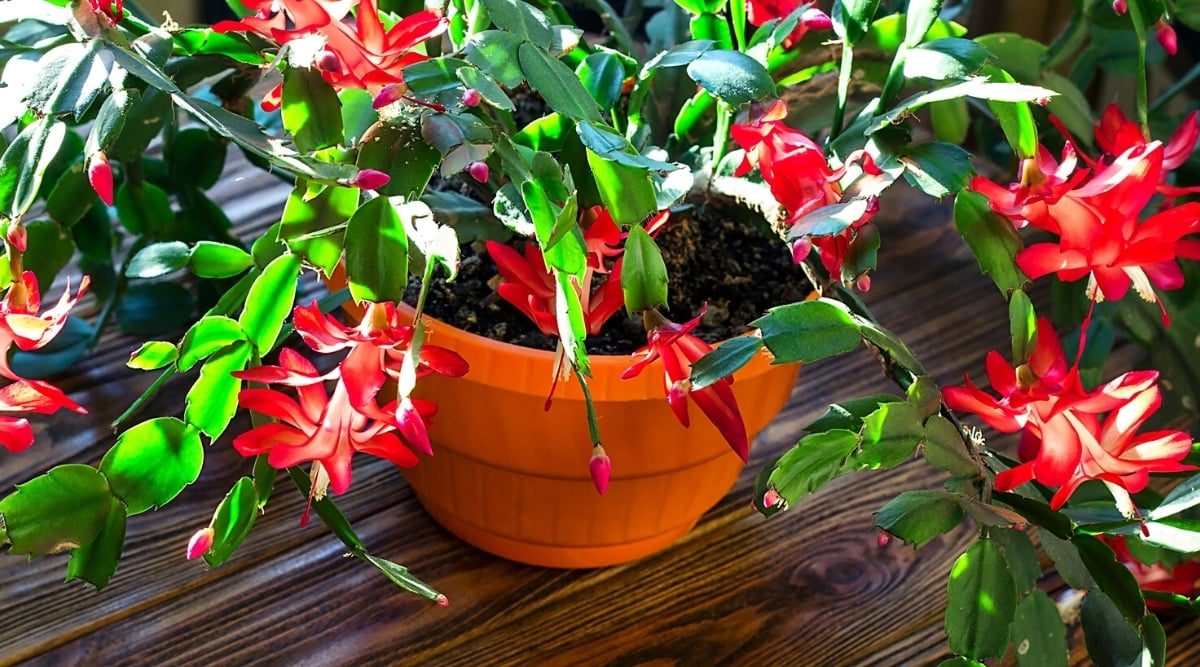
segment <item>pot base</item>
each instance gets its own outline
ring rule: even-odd
[[[693,522],[654,536],[623,543],[597,546],[565,546],[527,542],[504,536],[467,522],[450,511],[442,509],[418,496],[418,500],[435,521],[452,534],[475,547],[497,556],[520,563],[542,567],[564,569],[580,569],[606,567],[631,562],[665,549],[684,537],[694,526]]]

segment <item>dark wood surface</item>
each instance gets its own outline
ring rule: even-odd
[[[787,409],[759,437],[737,486],[686,538],[663,552],[626,566],[584,571],[549,570],[507,562],[460,543],[428,518],[398,473],[380,460],[358,457],[354,487],[338,501],[371,551],[406,565],[452,600],[448,609],[425,603],[393,587],[370,567],[345,557],[342,545],[316,520],[304,530],[297,526],[304,498],[283,483],[246,542],[224,566],[212,571],[182,557],[189,535],[206,525],[217,502],[249,465],[223,439],[210,448],[202,477],[165,508],[131,518],[121,567],[108,588],[99,594],[79,582],[62,583],[67,556],[0,558],[0,664],[89,665],[154,664],[657,665],[917,665],[935,663],[947,654],[942,624],[948,568],[973,537],[966,526],[916,551],[896,541],[881,548],[871,530],[872,513],[903,489],[938,486],[945,477],[917,460],[892,471],[849,475],[784,514],[767,521],[747,508],[755,472],[797,440],[804,425],[833,401],[892,389],[867,352],[805,367]],[[883,324],[903,336],[942,384],[959,382],[964,370],[979,376],[987,349],[1007,349],[1003,301],[954,233],[946,208],[903,197],[883,203],[884,248],[868,299]],[[0,490],[63,462],[96,462],[115,438],[107,426],[154,378],[124,367],[134,339],[109,333],[94,356],[59,381],[73,398],[92,409],[88,417],[64,413],[37,422],[37,444],[19,456],[0,453]],[[242,170],[229,175],[212,193],[246,234],[271,224],[289,188],[273,177]],[[1200,664],[1200,624],[1188,618],[1167,621],[1173,665]],[[172,382],[149,406],[157,414],[180,414],[189,380]],[[1088,664],[1076,631],[1074,664]],[[1047,590],[1061,588],[1054,575],[1046,576]],[[247,427],[243,417],[228,432]]]

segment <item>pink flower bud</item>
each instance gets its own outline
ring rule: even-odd
[[[464,106],[475,107],[481,103],[482,97],[478,90],[469,88],[464,92],[463,99]]]
[[[332,51],[326,49],[317,53],[312,64],[319,70],[331,73],[341,73],[341,64],[336,54]]]
[[[193,560],[206,554],[212,546],[215,533],[213,528],[210,526],[196,532],[190,539],[187,547],[186,556],[188,560]]]
[[[775,508],[786,507],[786,500],[779,495],[776,489],[772,487],[765,492],[763,496],[762,503],[765,508]]]
[[[812,30],[828,30],[832,29],[833,25],[830,17],[822,11],[814,7],[807,10],[802,13],[800,19],[801,24],[805,27]]]
[[[1155,36],[1162,48],[1170,55],[1175,56],[1178,50],[1177,37],[1173,28],[1163,20],[1161,19],[1155,24]]]
[[[1119,15],[1124,15],[1128,9],[1127,0],[1114,0],[1112,3],[1112,7],[1115,13]]]
[[[487,183],[489,176],[489,167],[485,162],[477,161],[472,163],[467,167],[467,171],[472,178],[481,183]]]
[[[383,187],[388,184],[390,180],[390,176],[384,172],[372,169],[364,169],[359,171],[349,185],[365,190],[375,190]]]
[[[859,291],[864,292],[869,292],[871,285],[871,280],[868,274],[861,274],[856,280],[856,286]]]
[[[880,530],[877,536],[877,545],[882,548],[888,545],[891,538],[890,534],[885,531]]]
[[[27,247],[27,231],[24,225],[18,219],[10,222],[6,235],[6,240],[9,246],[20,252],[24,252]]]
[[[809,237],[801,237],[794,242],[792,246],[792,259],[795,264],[799,264],[805,260],[810,254],[812,247],[812,243]]]
[[[434,600],[439,606],[444,607],[449,607],[449,601],[446,595],[440,593]]]
[[[408,89],[404,84],[391,84],[382,88],[373,101],[372,105],[374,109],[379,109],[390,105],[398,101],[403,98]]]
[[[606,454],[604,449],[601,445],[596,445],[593,455],[589,462],[589,471],[596,489],[601,496],[605,494],[609,484],[611,473],[611,460]]]
[[[89,182],[95,192],[105,204],[111,206],[114,200],[113,191],[113,177],[112,170],[106,155],[103,151],[97,151],[88,157],[86,169]]]

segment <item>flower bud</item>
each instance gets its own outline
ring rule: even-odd
[[[390,176],[384,172],[372,169],[362,169],[358,173],[350,183],[351,186],[366,190],[375,190],[386,186],[390,180]]]
[[[871,281],[870,276],[864,273],[856,278],[855,284],[858,290],[862,292],[868,292],[871,287]]]
[[[611,461],[604,449],[601,445],[595,445],[594,452],[589,462],[589,471],[596,489],[601,496],[605,494],[609,484],[611,473]]]
[[[463,99],[463,103],[468,107],[476,107],[481,103],[482,97],[478,90],[469,88],[464,92]]]
[[[316,54],[313,60],[314,67],[319,70],[330,73],[341,73],[341,64],[337,56],[334,52],[327,49],[323,49]]]
[[[888,545],[891,539],[891,535],[887,531],[880,530],[877,536],[877,545],[882,548]]]
[[[1155,24],[1155,36],[1162,48],[1170,55],[1175,56],[1178,50],[1177,37],[1173,28],[1163,20],[1161,19]]]
[[[1112,7],[1115,13],[1119,15],[1124,15],[1128,9],[1127,0],[1114,0],[1112,3]]]
[[[113,205],[114,198],[113,193],[113,177],[112,170],[106,155],[103,151],[97,151],[88,157],[86,167],[87,175],[90,185],[103,202],[109,206]]]
[[[814,7],[807,10],[802,13],[800,19],[801,24],[805,27],[812,30],[828,30],[832,29],[833,25],[830,17],[822,11]]]
[[[6,233],[6,240],[9,246],[17,251],[24,252],[27,247],[27,231],[24,225],[18,220],[11,220]]]
[[[487,183],[489,176],[489,167],[485,162],[477,161],[472,163],[467,167],[467,171],[472,178],[481,183]]]
[[[390,84],[382,88],[373,101],[372,105],[374,109],[379,109],[390,105],[402,99],[408,91],[408,87],[401,82],[396,84]]]
[[[193,560],[206,554],[212,546],[214,538],[215,530],[210,526],[196,532],[190,539],[187,547],[186,556],[187,560]]]
[[[792,245],[792,259],[795,264],[799,264],[807,258],[811,251],[812,247],[812,242],[808,236],[798,238]]]
[[[439,594],[434,600],[436,604],[442,607],[449,607],[449,602],[447,597],[443,594]]]

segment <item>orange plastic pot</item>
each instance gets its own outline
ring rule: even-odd
[[[716,430],[693,405],[690,429],[679,425],[665,402],[661,365],[653,365],[636,378],[621,381],[620,374],[632,362],[629,356],[591,356],[591,387],[605,448],[613,462],[611,483],[604,497],[598,494],[587,471],[591,448],[583,396],[576,382],[560,383],[549,413],[543,407],[552,376],[553,353],[496,342],[429,318],[427,342],[455,350],[471,364],[465,378],[425,377],[418,384],[417,395],[435,401],[440,408],[430,431],[435,454],[404,473],[426,510],[450,532],[478,548],[515,561],[548,567],[589,568],[629,562],[663,549],[683,537],[731,488],[744,466]],[[765,351],[735,375],[733,387],[751,439],[762,430],[785,405],[799,371],[798,364],[772,365]]]

